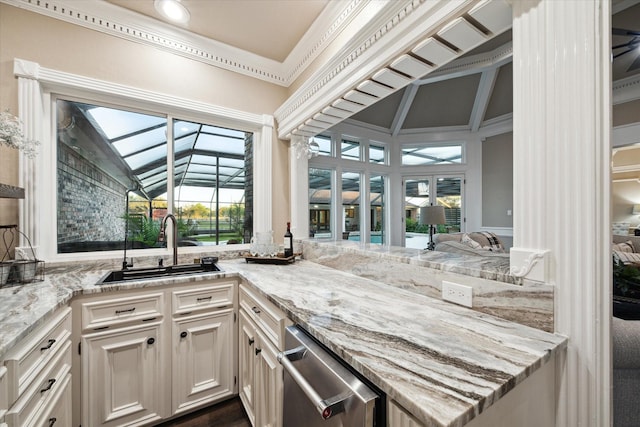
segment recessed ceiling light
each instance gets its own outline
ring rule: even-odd
[[[175,22],[183,23],[187,23],[190,18],[190,14],[186,7],[181,4],[179,0],[155,0],[154,5],[155,9],[163,16],[168,19]]]

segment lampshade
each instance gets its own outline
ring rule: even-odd
[[[640,204],[635,204],[633,205],[632,214],[640,214]]]
[[[442,206],[427,206],[421,209],[421,222],[425,224],[444,224],[446,223],[444,207]]]

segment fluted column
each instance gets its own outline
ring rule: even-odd
[[[302,136],[293,136],[289,147],[290,181],[291,219],[292,233],[295,238],[305,238],[309,237],[309,204],[308,159],[307,152],[301,148]]]
[[[514,253],[511,267],[524,272],[521,263],[524,258],[542,254],[536,279],[555,285],[555,331],[569,337],[567,353],[558,365],[557,426],[607,426],[610,422],[610,358],[609,351],[611,307],[610,208],[610,86],[610,0],[523,0],[513,2],[514,134]]]
[[[25,198],[21,201],[19,214],[20,222],[20,230],[29,237],[37,256],[40,257],[38,250],[41,243],[41,237],[39,227],[39,203],[41,190],[38,184],[37,167],[43,162],[42,158],[49,151],[49,147],[42,145],[44,140],[42,131],[45,120],[43,109],[41,88],[38,81],[39,65],[31,62],[15,60],[14,65],[14,73],[18,78],[19,117],[23,123],[23,130],[25,138],[29,140],[36,140],[41,142],[38,156],[32,159],[24,155],[20,151],[19,162],[20,170],[19,175],[20,179],[19,185],[25,189]],[[33,256],[24,237],[20,236],[19,246],[16,250],[26,256]]]
[[[272,219],[273,215],[272,210],[272,159],[274,124],[273,116],[268,115],[264,115],[261,130],[254,135],[254,185],[254,205],[253,228],[254,232],[259,231],[267,231],[273,229]]]

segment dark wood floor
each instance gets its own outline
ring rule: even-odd
[[[195,412],[159,425],[158,427],[251,427],[250,422],[244,410],[240,399],[237,397],[209,408],[205,408]]]

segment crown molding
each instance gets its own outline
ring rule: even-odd
[[[633,101],[640,99],[640,73],[632,76],[615,81],[612,85],[612,103],[615,105]]]
[[[98,0],[0,0],[0,2],[23,9],[124,39],[153,46],[187,58],[282,86],[287,87],[303,72],[362,10],[367,1],[363,0],[335,1],[329,2],[325,9],[285,60],[281,63],[184,30],[132,11],[127,10],[110,3]]]

